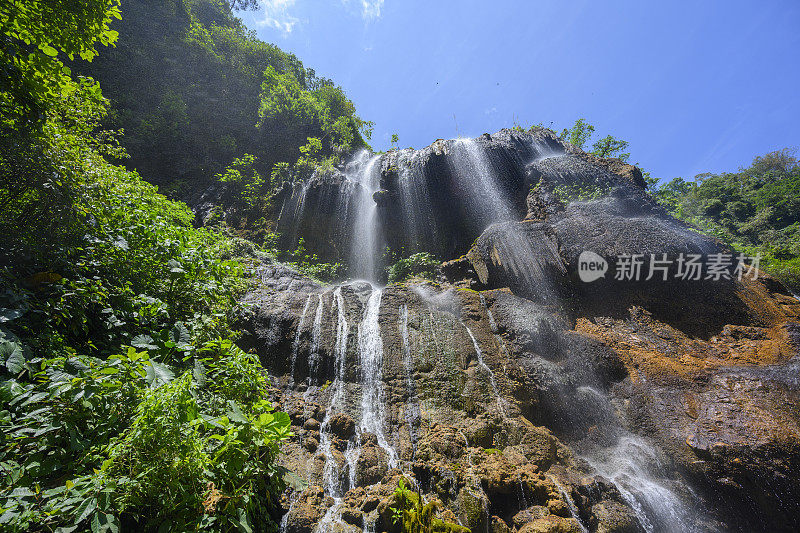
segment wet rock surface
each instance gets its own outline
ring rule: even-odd
[[[619,253],[707,255],[726,251],[722,245],[667,217],[643,192],[636,168],[586,157],[542,133],[533,135],[504,132],[476,140],[496,173],[506,177],[497,185],[511,200],[516,219],[474,230],[463,218],[465,206],[452,205],[455,141],[440,141],[421,151],[389,154],[382,167],[379,209],[384,221],[406,220],[387,240],[415,239],[402,205],[402,184],[413,167],[432,190],[426,196],[433,218],[419,205],[421,219],[442,233],[416,243],[447,257],[439,282],[409,282],[380,288],[360,281],[331,286],[316,283],[281,265],[265,264],[259,272],[261,284],[244,298],[238,319],[243,329],[242,346],[256,351],[273,378],[276,405],[290,414],[294,436],[284,447],[281,461],[296,479],[286,496],[285,531],[397,531],[391,511],[401,477],[428,502],[439,501],[442,519],[478,532],[584,531],[599,532],[796,530],[800,525],[800,385],[799,380],[800,304],[772,279],[617,282],[610,278],[588,285],[577,278],[577,257],[586,249],[610,260]],[[601,189],[603,197],[562,202],[556,187],[578,184]]]

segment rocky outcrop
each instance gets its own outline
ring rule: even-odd
[[[244,298],[237,319],[243,331],[241,346],[258,354],[275,381],[275,403],[290,414],[294,435],[280,459],[296,480],[287,498],[286,531],[306,531],[323,520],[341,530],[394,531],[395,490],[403,476],[426,502],[437,502],[441,519],[479,532],[566,531],[621,532],[694,530],[790,531],[800,527],[800,413],[798,371],[800,303],[771,278],[739,279],[732,266],[720,279],[677,280],[677,259],[695,254],[705,260],[728,249],[667,216],[644,192],[640,173],[619,162],[600,161],[574,150],[544,132],[529,134],[506,131],[474,140],[487,158],[477,164],[459,141],[438,141],[420,152],[402,151],[383,156],[378,207],[387,241],[438,251],[444,259],[439,282],[412,282],[380,288],[361,281],[327,287],[278,264],[264,264],[258,271],[260,284]],[[515,218],[480,227],[482,212],[465,221],[472,200],[457,191],[456,169],[466,161],[499,175],[498,195],[507,197]],[[666,272],[641,281],[614,279],[620,254],[643,254],[642,279],[650,269],[650,255],[673,262]],[[579,256],[589,250],[608,263],[607,276],[588,283],[580,279]]]

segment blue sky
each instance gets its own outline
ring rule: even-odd
[[[800,3],[796,0],[660,2],[633,1],[562,1],[262,0],[259,11],[239,14],[259,37],[297,55],[305,65],[342,86],[363,118],[376,122],[371,144],[377,149],[388,149],[390,134],[397,132],[401,146],[423,147],[436,139],[479,135],[518,123],[526,125],[542,122],[560,130],[582,116],[596,126],[596,136],[609,134],[630,141],[631,160],[661,179],[736,169],[749,163],[754,156],[787,146],[800,146]]]

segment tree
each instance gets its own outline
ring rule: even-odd
[[[585,144],[593,134],[595,129],[593,125],[589,124],[584,118],[579,118],[572,127],[568,129],[566,127],[562,132],[560,136],[578,148],[583,149]]]
[[[399,137],[397,133],[393,133],[391,136],[391,143],[393,147],[393,148],[397,148],[399,140]]]
[[[119,35],[109,27],[112,20],[121,18],[119,0],[4,0],[0,18],[0,72],[0,119],[3,130],[22,130],[41,125],[47,110],[72,82],[70,71],[58,58],[60,52],[71,60],[78,56],[90,62],[97,54],[96,44],[112,45]]]
[[[259,172],[255,169],[256,159],[252,154],[245,154],[241,157],[236,159],[226,168],[225,172],[217,175],[217,180],[228,185],[231,189],[235,197],[235,201],[251,209],[257,207],[262,195],[261,193],[265,183],[263,178]]]
[[[607,136],[599,140],[594,143],[592,153],[600,157],[605,158],[616,157],[623,161],[627,161],[631,154],[621,152],[628,147],[629,143],[626,141],[607,135]]]

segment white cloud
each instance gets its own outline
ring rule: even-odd
[[[368,20],[380,18],[381,14],[381,10],[384,0],[361,0],[362,8],[362,15],[364,19]]]
[[[264,19],[258,22],[259,25],[272,27],[281,31],[285,34],[291,33],[294,27],[301,21],[289,13],[289,10],[294,7],[296,0],[261,0],[260,4],[264,13]]]
[[[366,21],[374,20],[380,18],[382,6],[383,6],[384,0],[357,0],[360,5],[362,18]],[[341,0],[342,4],[351,10],[351,0]]]

